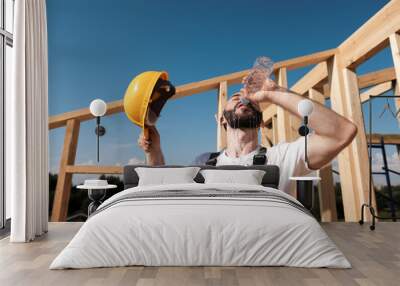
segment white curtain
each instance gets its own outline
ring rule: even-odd
[[[6,179],[10,182],[6,185],[11,188],[11,233],[10,242],[27,242],[32,240],[46,232],[48,228],[48,66],[46,5],[45,0],[15,0],[14,33],[14,56],[13,91],[10,98],[6,98],[8,109],[6,113],[6,153],[6,162],[8,170]]]

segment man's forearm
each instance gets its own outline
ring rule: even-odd
[[[147,165],[152,166],[165,165],[164,157],[162,151],[160,150],[156,151],[155,151],[148,153],[146,153],[146,159]]]
[[[314,108],[313,112],[309,117],[309,126],[314,130],[316,134],[332,138],[337,138],[342,134],[343,129],[342,128],[352,123],[349,120],[326,107],[314,101]],[[278,90],[271,92],[268,98],[269,101],[279,106],[288,111],[298,117],[302,117],[299,113],[297,108],[300,101],[304,99],[304,97],[289,90],[284,88],[279,88]]]

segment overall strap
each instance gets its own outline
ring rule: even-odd
[[[253,160],[253,165],[265,165],[267,161],[266,153],[268,148],[262,147],[258,150],[257,154],[254,155]],[[216,166],[217,160],[217,158],[220,154],[220,152],[214,152],[210,154],[209,159],[206,161],[205,165]]]
[[[261,147],[257,153],[253,158],[253,165],[265,165],[267,162],[266,151],[267,153],[267,148],[263,147]]]
[[[218,155],[219,157],[220,152],[214,152],[210,154],[209,158],[206,162],[205,165],[216,166],[217,160]]]

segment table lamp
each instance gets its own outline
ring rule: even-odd
[[[307,134],[309,134],[308,121],[308,117],[312,114],[314,106],[312,101],[308,99],[304,99],[299,102],[298,106],[298,110],[299,114],[303,117],[303,125],[301,126],[300,127],[298,131],[300,135],[305,137],[305,161],[308,168],[308,164],[307,143]]]
[[[297,198],[309,211],[313,212],[314,201],[313,188],[313,181],[318,181],[321,179],[316,176],[302,176],[300,177],[290,177],[290,179],[296,181]],[[304,99],[299,102],[298,107],[298,113],[303,117],[303,123],[300,127],[298,131],[300,136],[305,136],[305,153],[304,160],[308,169],[308,163],[307,140],[307,135],[309,134],[308,121],[309,116],[312,114],[314,106],[312,100]]]
[[[90,111],[93,116],[96,117],[96,126],[95,133],[97,136],[97,162],[99,165],[99,137],[104,135],[106,131],[104,127],[100,125],[100,121],[101,117],[105,114],[107,110],[107,106],[105,102],[103,100],[99,99],[94,99],[90,104]]]

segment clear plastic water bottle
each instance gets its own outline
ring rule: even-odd
[[[263,56],[257,58],[251,70],[248,75],[245,79],[244,83],[244,87],[247,93],[251,94],[255,93],[261,89],[266,79],[268,79],[273,71],[273,61],[268,57]]]

